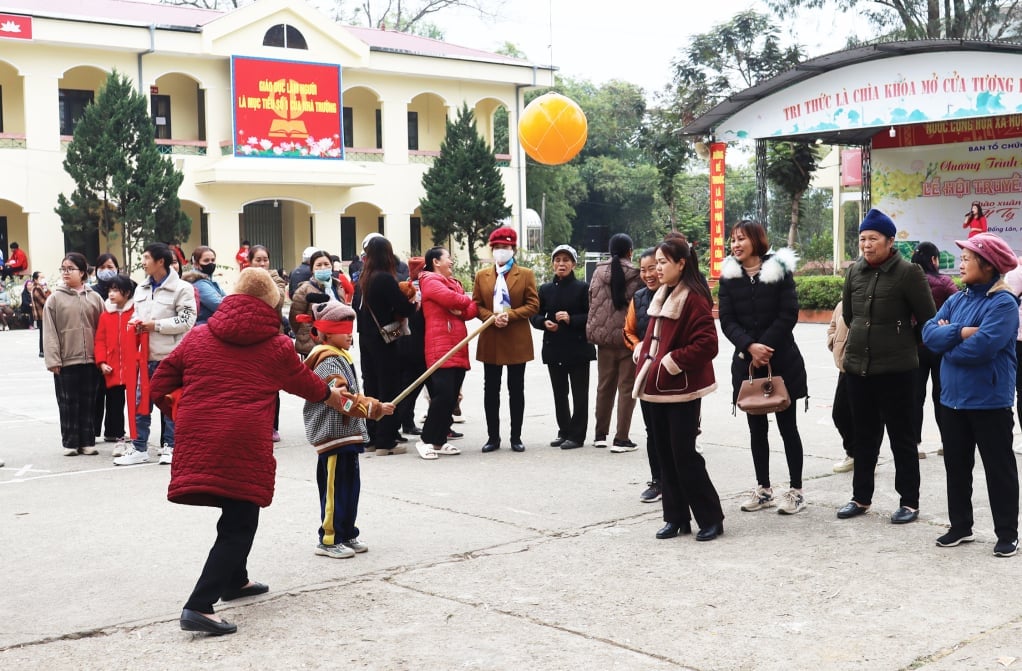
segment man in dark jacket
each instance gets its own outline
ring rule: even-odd
[[[587,432],[590,362],[596,359],[595,347],[586,340],[585,328],[589,309],[587,282],[576,279],[574,272],[577,262],[577,252],[568,245],[560,245],[554,251],[552,257],[554,280],[539,287],[539,312],[530,318],[530,322],[535,328],[543,331],[542,360],[548,367],[553,392],[558,435],[550,444],[565,449],[582,447]],[[573,405],[569,408],[569,384]]]
[[[900,496],[900,507],[890,516],[893,524],[913,522],[918,517],[920,474],[912,421],[915,377],[918,364],[919,328],[936,313],[932,295],[921,267],[905,260],[894,246],[896,226],[888,216],[871,208],[860,226],[859,240],[862,256],[848,269],[843,292],[842,317],[849,330],[843,363],[847,391],[855,426],[853,499],[838,511],[837,516],[842,519],[858,516],[870,509],[874,487],[874,475],[880,444],[872,438],[887,430],[896,467],[895,486]]]
[[[291,272],[289,276],[289,286],[288,297],[293,296],[298,286],[312,278],[312,272],[309,261],[313,253],[319,250],[317,247],[309,246],[303,252],[302,263]]]

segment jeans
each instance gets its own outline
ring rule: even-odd
[[[151,421],[154,405],[150,399],[146,399],[150,414],[141,414],[136,411],[136,425],[137,435],[133,441],[134,449],[139,452],[148,452],[148,442],[150,434]],[[174,448],[174,421],[161,414],[162,424],[162,442],[170,448]],[[148,372],[150,380],[159,365],[159,361],[148,361]],[[142,404],[140,384],[136,392],[136,408],[140,409]]]

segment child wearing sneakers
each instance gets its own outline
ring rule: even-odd
[[[135,284],[129,277],[117,274],[107,282],[108,297],[105,306],[105,311],[100,315],[95,338],[95,352],[96,362],[104,378],[101,392],[105,405],[106,427],[104,435],[120,437],[112,453],[112,457],[120,457],[126,452],[128,439],[125,432],[125,412],[126,392],[130,392],[131,398],[135,398],[139,349],[139,337],[133,325],[128,326],[134,315],[133,297]]]
[[[316,554],[333,558],[348,558],[368,550],[368,546],[358,538],[359,531],[355,524],[361,483],[358,458],[368,440],[366,419],[376,420],[394,413],[395,406],[360,394],[352,357],[348,351],[352,346],[355,311],[346,304],[333,300],[313,306],[312,332],[319,342],[309,353],[304,363],[318,376],[343,394],[346,400],[339,413],[320,404],[306,402],[303,412],[307,438],[318,452],[317,474],[321,519]]]

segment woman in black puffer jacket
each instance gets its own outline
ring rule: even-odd
[[[808,397],[805,363],[793,337],[793,329],[797,321],[799,306],[792,273],[797,259],[793,251],[786,248],[770,255],[765,228],[759,222],[744,220],[736,223],[731,236],[732,255],[723,262],[719,287],[719,315],[722,332],[736,346],[732,364],[733,402],[736,401],[741,382],[748,378],[750,364],[754,365],[756,377],[766,376],[768,363],[773,374],[782,376],[792,401],[787,409],[776,414],[776,421],[783,440],[791,487],[784,495],[778,513],[794,514],[804,509],[806,504],[802,492],[803,447],[796,423],[796,399]],[[775,506],[769,471],[768,417],[764,415],[747,415],[751,436],[751,448],[758,485],[740,509],[749,512]]]

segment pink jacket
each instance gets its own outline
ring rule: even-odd
[[[422,308],[425,325],[425,359],[427,367],[432,365],[467,335],[466,321],[478,316],[478,308],[471,296],[467,294],[459,281],[434,272],[424,271],[419,274],[419,284],[422,295]],[[442,368],[470,368],[467,345],[443,364]],[[461,311],[457,315],[451,311]]]

